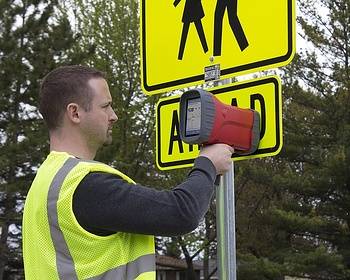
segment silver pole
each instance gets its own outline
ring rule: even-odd
[[[220,184],[216,190],[216,210],[217,232],[217,239],[218,271],[220,280],[236,280],[236,246],[235,223],[235,208],[234,185],[234,164],[232,160],[231,168],[221,177]]]

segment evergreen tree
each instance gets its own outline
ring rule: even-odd
[[[57,1],[34,1],[24,0],[22,1],[0,1],[0,8],[0,160],[0,273],[0,279],[16,279],[23,274],[23,267],[21,249],[21,217],[25,197],[38,166],[42,162],[48,151],[48,135],[37,110],[37,99],[40,80],[45,74],[60,64],[71,63],[69,49],[74,42],[69,22],[67,18],[56,16]]]
[[[281,279],[286,275],[304,277],[311,279],[350,279],[350,233],[349,229],[350,191],[350,177],[349,173],[350,149],[348,142],[350,138],[350,71],[349,66],[350,40],[350,1],[346,0],[332,1],[328,0],[316,1],[309,0],[299,2],[302,16],[298,19],[304,33],[304,38],[313,45],[311,50],[306,49],[297,56],[292,64],[284,69],[283,79],[284,123],[284,147],[279,157],[263,160],[265,170],[253,163],[245,168],[241,168],[241,182],[247,177],[249,181],[246,195],[261,196],[261,202],[257,207],[254,215],[250,217],[240,213],[240,228],[244,233],[239,236],[241,243],[237,242],[241,253],[239,272],[241,279]],[[242,200],[241,211],[249,208],[248,200]]]
[[[306,275],[313,279],[350,279],[350,221],[349,217],[350,203],[350,178],[349,174],[350,154],[350,148],[348,142],[350,138],[350,67],[349,63],[350,45],[350,1],[346,0],[336,1],[322,0],[317,2],[319,8],[315,9],[316,1],[306,1],[301,3],[301,10],[305,16],[299,19],[305,34],[305,38],[314,45],[315,51],[305,51],[295,65],[286,71],[285,82],[289,89],[286,93],[287,101],[290,105],[286,109],[286,141],[290,141],[291,145],[286,145],[285,155],[289,162],[288,181],[281,176],[280,181],[285,186],[288,196],[282,208],[273,210],[272,220],[288,224],[295,252],[287,261],[294,272]]]

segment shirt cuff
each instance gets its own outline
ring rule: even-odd
[[[190,175],[193,171],[198,170],[204,172],[213,183],[216,179],[216,169],[211,160],[206,157],[202,156],[200,156],[194,161],[194,165],[192,169],[189,174]]]

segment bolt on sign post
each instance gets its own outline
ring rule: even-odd
[[[178,0],[141,0],[141,25],[141,83],[143,91],[150,95],[203,83],[207,81],[221,79],[287,65],[292,59],[295,52],[295,0],[231,0],[227,1],[219,0],[208,1]]]

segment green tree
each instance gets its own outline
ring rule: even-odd
[[[281,168],[279,156],[272,158],[265,158],[243,162],[236,164],[236,202],[237,224],[237,247],[238,279],[245,279],[249,280],[258,279],[264,280],[273,279],[275,280],[284,279],[285,271],[281,257],[285,251],[285,247],[290,247],[289,243],[284,240],[284,232],[275,230],[269,221],[269,217],[271,209],[275,204],[280,202],[283,195],[280,185],[274,179],[275,174],[283,174],[283,169]]]
[[[286,138],[292,143],[286,147],[285,154],[289,162],[288,166],[293,173],[289,172],[288,181],[284,183],[285,178],[279,178],[290,197],[286,197],[283,209],[275,209],[272,214],[272,219],[289,225],[287,230],[291,235],[295,251],[286,261],[294,272],[307,275],[314,279],[348,279],[350,275],[350,221],[349,217],[350,203],[350,178],[349,174],[350,154],[349,140],[350,136],[350,68],[349,62],[350,46],[350,4],[349,0],[334,1],[325,0],[316,2],[320,7],[315,9],[315,1],[305,1],[299,4],[304,16],[299,19],[307,40],[314,45],[315,51],[305,51],[296,62],[296,66],[286,71],[285,82],[291,90],[286,91],[287,101],[291,105],[286,108]]]
[[[346,0],[332,1],[326,0],[316,1],[309,0],[298,2],[302,15],[298,18],[304,37],[312,47],[304,50],[297,55],[293,63],[284,69],[283,79],[284,95],[284,147],[279,157],[264,160],[265,171],[257,166],[241,170],[242,178],[250,178],[254,183],[249,183],[250,194],[260,194],[266,193],[256,211],[256,215],[249,218],[241,214],[241,227],[250,239],[248,240],[241,236],[241,279],[278,279],[286,275],[305,277],[312,279],[350,279],[350,233],[349,229],[350,189],[350,177],[349,173],[350,155],[349,141],[350,137],[350,71],[349,66],[350,40],[350,2]],[[253,229],[249,234],[246,227],[249,222]],[[256,234],[257,230],[265,237],[262,241]],[[255,269],[246,270],[250,266]]]
[[[21,248],[21,217],[25,197],[36,170],[48,151],[48,137],[37,109],[37,97],[40,80],[44,75],[61,63],[71,63],[69,49],[74,42],[68,18],[56,16],[57,1],[25,1],[0,1],[0,144],[0,263],[0,279],[10,279],[23,274],[23,268]]]

